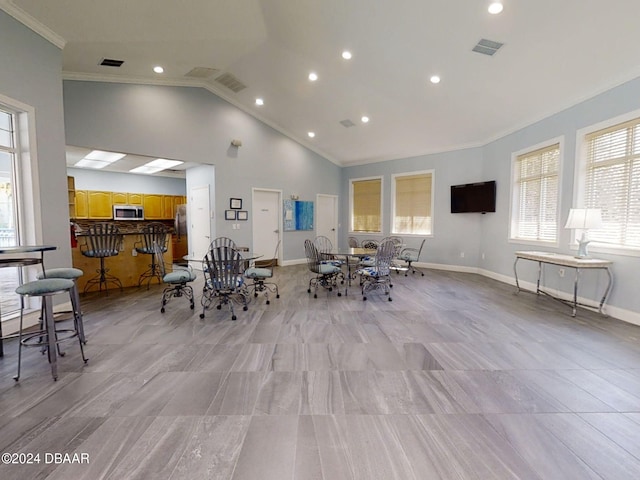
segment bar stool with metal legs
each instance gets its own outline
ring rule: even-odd
[[[81,254],[87,257],[94,258],[98,258],[100,262],[100,267],[97,271],[97,275],[87,281],[84,290],[86,292],[94,285],[98,285],[101,292],[103,283],[108,296],[108,284],[112,283],[118,286],[122,292],[123,287],[121,281],[116,277],[108,273],[109,269],[105,268],[105,258],[118,255],[122,244],[123,236],[116,225],[111,223],[98,223],[91,226],[84,237],[84,244],[80,245]]]
[[[39,347],[44,347],[47,351],[53,379],[57,380],[58,376],[57,365],[57,347],[60,342],[77,336],[81,353],[84,363],[88,361],[84,354],[83,343],[76,329],[56,329],[51,296],[67,292],[70,296],[73,312],[79,311],[79,307],[71,291],[74,286],[73,280],[58,278],[45,278],[23,284],[14,291],[21,296],[21,301],[18,352],[18,371],[14,379],[19,381],[21,370],[22,347],[34,346]],[[23,335],[24,296],[35,297],[40,297],[42,302],[42,330]]]
[[[66,268],[62,268],[54,268],[46,270],[37,274],[37,279],[52,278],[59,278],[72,280],[74,283],[71,293],[75,300],[77,308],[72,311],[74,318],[74,324],[81,341],[86,345],[86,339],[84,331],[82,311],[81,312],[79,290],[77,284],[77,279],[85,274],[82,270],[70,267]]]
[[[149,224],[142,229],[140,233],[140,239],[133,245],[137,253],[146,254],[151,256],[151,262],[148,269],[140,275],[138,285],[139,287],[146,280],[148,289],[152,280],[156,278],[161,285],[163,282],[163,277],[157,264],[154,246],[156,243],[164,254],[167,251],[168,229],[164,224],[157,222]]]

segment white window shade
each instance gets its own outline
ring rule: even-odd
[[[530,241],[557,242],[558,211],[559,177],[560,147],[558,143],[516,157],[514,168],[514,196],[513,201],[511,238]]]
[[[640,119],[635,119],[589,134],[585,137],[587,149],[584,207],[601,209],[602,215],[602,227],[589,232],[590,240],[621,247],[640,248]]]
[[[395,176],[394,181],[395,196],[394,199],[394,210],[393,227],[392,232],[398,234],[416,234],[427,235],[432,233],[432,191],[433,177],[431,173],[420,173],[409,175]]]
[[[381,210],[382,188],[382,178],[359,180],[352,181],[352,232],[381,232]]]

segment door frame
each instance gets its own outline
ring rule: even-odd
[[[283,239],[283,216],[282,207],[283,191],[280,189],[276,189],[257,187],[252,187],[252,248],[255,253],[256,228],[254,223],[256,218],[254,207],[255,207],[255,192],[261,192],[278,193],[278,198],[277,202],[278,204],[277,212],[278,218],[278,240],[279,244],[278,248],[277,257],[278,265],[282,265]]]

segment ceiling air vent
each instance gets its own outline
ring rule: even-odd
[[[486,55],[492,56],[505,44],[489,40],[485,39],[481,39],[474,47],[472,51]]]
[[[208,78],[219,72],[219,69],[214,68],[202,67],[195,67],[184,75],[187,77],[196,78]]]
[[[235,93],[237,93],[247,87],[233,75],[229,73],[224,73],[216,78],[215,82],[220,84],[230,89]]]
[[[106,58],[103,58],[99,64],[100,65],[102,66],[119,67],[125,62],[121,60],[110,59]]]
[[[348,119],[346,119],[338,122],[346,128],[352,127],[355,126],[355,123]]]

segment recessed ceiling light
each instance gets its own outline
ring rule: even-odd
[[[348,51],[346,50],[342,52],[342,58],[346,60],[350,60],[352,57],[352,55],[350,51]]]
[[[94,150],[84,157],[85,158],[91,160],[96,160],[105,162],[110,163],[114,162],[124,157],[126,154],[121,153],[109,152],[98,150]]]
[[[312,81],[312,82],[317,80],[318,79],[318,75],[314,72],[310,72],[308,76],[309,80]]]
[[[143,165],[130,170],[128,171],[135,173],[143,173],[150,174],[155,173],[181,164],[185,162],[174,160],[161,159],[157,159]]]
[[[368,123],[370,119],[369,118],[368,116],[363,116],[362,115],[361,120],[364,123]]]
[[[491,14],[498,14],[502,12],[503,10],[503,6],[502,2],[498,1],[495,1],[490,4],[488,8],[488,12]]]
[[[164,68],[161,66],[155,66],[153,69],[154,72],[159,74],[164,72]]]
[[[309,131],[307,135],[311,138],[314,138],[315,137],[315,133],[313,131]]]
[[[259,106],[265,105],[264,104],[264,100],[261,98],[256,98],[255,100],[255,104]]]
[[[438,75],[434,75],[430,77],[430,79],[431,83],[436,84],[440,83],[441,79]]]

